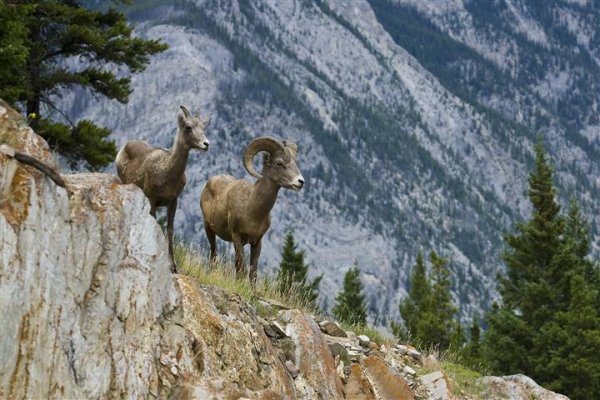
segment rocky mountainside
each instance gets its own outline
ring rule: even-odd
[[[312,274],[324,273],[320,301],[330,307],[345,271],[357,260],[368,295],[370,317],[383,325],[398,317],[397,303],[406,293],[409,271],[419,250],[437,249],[449,259],[454,279],[453,291],[464,318],[489,304],[494,295],[495,276],[501,269],[502,236],[527,215],[526,182],[534,141],[543,136],[555,166],[562,200],[576,194],[592,224],[594,252],[600,252],[600,111],[600,12],[597,2],[498,0],[491,2],[451,0],[433,2],[373,0],[340,1],[145,0],[125,9],[141,36],[162,39],[171,48],[155,58],[145,73],[133,77],[133,92],[127,105],[97,99],[82,92],[65,92],[61,101],[72,118],[90,118],[112,129],[119,145],[132,138],[142,138],[158,146],[171,146],[179,103],[214,116],[208,135],[213,145],[209,153],[193,155],[188,168],[188,182],[176,220],[177,233],[206,249],[198,196],[209,175],[225,173],[248,178],[240,163],[243,146],[254,136],[267,134],[296,140],[300,145],[299,164],[308,184],[301,193],[282,192],[273,214],[273,228],[264,240],[261,273],[270,272],[277,265],[285,229],[292,227],[312,266]],[[90,6],[103,6],[101,1],[87,1]],[[84,60],[71,60],[74,69]]]
[[[156,221],[148,215],[149,204],[140,190],[132,185],[123,185],[111,174],[84,174],[62,175],[66,188],[58,187],[41,173],[0,153],[0,344],[0,398],[15,399],[45,398],[50,399],[76,398],[97,399],[142,398],[283,400],[288,399],[420,400],[468,399],[439,368],[435,358],[425,357],[410,346],[372,343],[369,338],[341,330],[336,324],[294,309],[283,309],[263,300],[267,320],[237,295],[212,286],[201,285],[191,276],[171,275],[166,241]],[[0,100],[0,141],[50,164],[54,164],[46,143],[29,128],[21,116]],[[482,398],[564,400],[563,396],[545,390],[525,376],[483,377],[477,382]]]

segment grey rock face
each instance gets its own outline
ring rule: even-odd
[[[0,276],[0,318],[3,324],[0,345],[0,398],[95,398],[160,396],[175,382],[180,371],[186,368],[186,358],[175,364],[169,361],[186,343],[186,333],[175,324],[180,320],[178,292],[168,266],[165,241],[160,228],[149,214],[148,204],[141,191],[131,186],[121,186],[113,176],[101,174],[65,175],[68,192],[40,174],[0,155]],[[51,163],[51,158],[43,141],[22,123],[14,111],[0,106],[0,136],[19,149]]]

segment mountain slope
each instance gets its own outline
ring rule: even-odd
[[[299,166],[308,182],[302,193],[282,192],[273,212],[273,227],[264,241],[260,272],[272,271],[277,264],[285,228],[293,227],[301,247],[306,249],[313,273],[325,272],[321,287],[323,305],[330,306],[346,269],[356,260],[362,271],[372,318],[383,324],[398,317],[397,303],[406,293],[407,279],[417,251],[436,248],[449,258],[455,280],[453,290],[464,317],[490,303],[494,290],[503,234],[527,214],[526,179],[537,134],[543,135],[556,164],[562,194],[577,194],[587,215],[594,216],[594,247],[600,250],[598,193],[600,189],[598,102],[598,8],[553,2],[553,8],[571,10],[556,18],[524,1],[498,2],[502,18],[496,18],[475,2],[293,1],[208,1],[138,2],[128,13],[143,37],[162,38],[171,48],[155,58],[145,72],[133,78],[134,91],[127,106],[92,98],[81,92],[65,94],[63,100],[73,118],[90,118],[113,129],[119,145],[132,138],[141,138],[164,147],[172,145],[179,103],[215,115],[207,135],[213,145],[209,153],[192,155],[188,169],[188,182],[176,220],[178,234],[206,248],[198,202],[200,190],[209,176],[224,173],[247,177],[240,162],[243,148],[252,137],[265,134],[294,139],[299,143]],[[577,50],[569,50],[573,35],[578,39]]]

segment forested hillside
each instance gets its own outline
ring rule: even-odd
[[[308,182],[303,193],[282,192],[273,214],[273,228],[264,240],[262,274],[276,266],[286,229],[292,226],[314,274],[323,273],[320,302],[329,308],[345,272],[357,261],[364,281],[370,317],[383,324],[398,317],[398,301],[405,296],[410,269],[419,250],[435,249],[447,259],[452,272],[453,292],[465,319],[474,311],[488,306],[496,291],[495,275],[504,268],[500,258],[503,236],[530,212],[526,197],[527,172],[533,161],[533,145],[539,136],[545,141],[555,168],[562,205],[574,194],[592,225],[592,251],[599,252],[600,131],[598,105],[600,98],[599,11],[597,5],[553,2],[543,7],[527,1],[499,1],[487,8],[478,2],[342,1],[145,1],[123,8],[144,38],[160,38],[171,47],[157,56],[145,72],[132,78],[133,93],[127,106],[76,92],[65,93],[61,101],[73,119],[89,118],[111,128],[118,145],[134,137],[168,148],[172,143],[179,103],[214,116],[207,135],[213,144],[209,153],[193,155],[176,223],[179,235],[206,248],[198,201],[200,191],[209,176],[223,172],[244,177],[240,153],[250,138],[267,133],[299,142],[299,166]]]

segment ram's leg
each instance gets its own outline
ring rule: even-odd
[[[260,238],[256,244],[251,245],[250,264],[250,271],[249,275],[251,283],[255,286],[257,278],[257,273],[258,261],[261,251],[262,242]]]
[[[177,198],[170,203],[168,207],[167,218],[167,233],[169,254],[171,259],[172,265],[172,272],[177,274],[177,266],[175,262],[174,256],[173,241],[173,231],[174,219],[177,207]]]
[[[235,254],[236,275],[238,279],[242,279],[245,275],[244,253],[243,250],[243,244],[240,234],[236,235],[233,235],[232,239],[234,244]]]
[[[208,223],[205,223],[205,230],[210,246],[210,263],[213,268],[216,264],[217,253],[216,240],[216,236],[215,234],[210,227]]]

